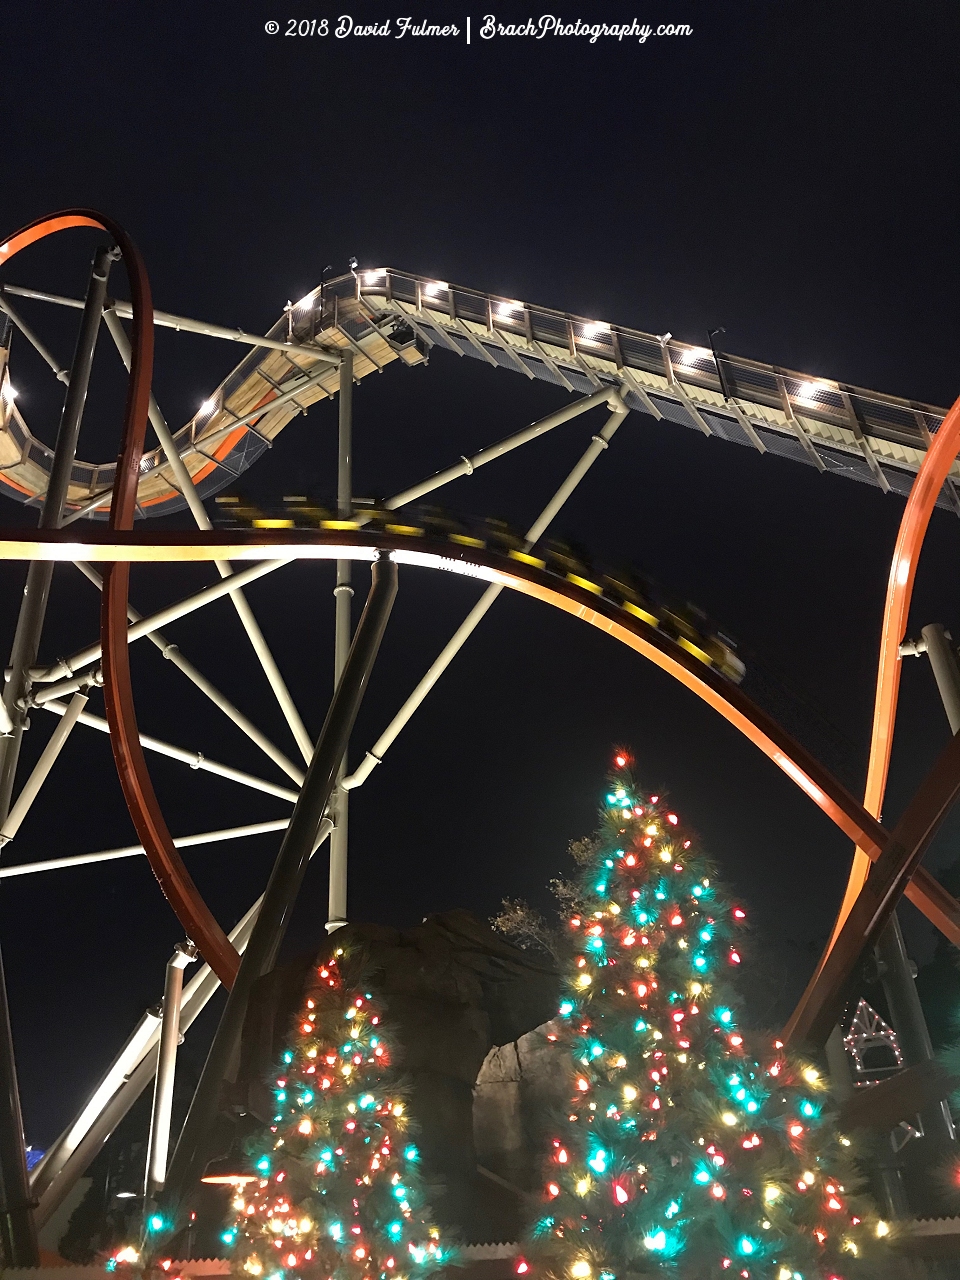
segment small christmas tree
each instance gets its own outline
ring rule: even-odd
[[[858,1181],[848,1140],[836,1133],[825,1083],[814,1066],[787,1052],[778,1040],[753,1045],[740,1029],[735,987],[745,915],[717,881],[715,870],[684,834],[678,818],[657,795],[641,797],[628,771],[628,757],[619,752],[599,832],[581,856],[583,873],[572,897],[568,925],[573,955],[559,1012],[559,1037],[569,1049],[572,1071],[570,1108],[551,1146],[544,1195],[547,1205],[517,1270],[559,1280],[618,1280],[627,1275],[669,1274],[699,1280],[736,1276],[756,1280],[854,1280],[866,1259],[885,1251],[887,1227],[855,1192]]]
[[[259,1179],[240,1189],[234,1202],[235,1224],[224,1233],[224,1242],[231,1245],[235,1275],[279,1280],[416,1280],[450,1258],[450,1249],[441,1249],[438,1230],[427,1221],[416,1146],[409,1141],[405,1099],[391,1057],[381,1011],[371,993],[344,980],[340,966],[342,951],[338,948],[332,958],[311,971],[312,979],[277,1077],[275,1121],[251,1155]]]

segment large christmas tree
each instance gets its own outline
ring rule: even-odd
[[[629,773],[627,756],[619,754],[598,834],[587,848],[567,924],[574,945],[559,1020],[572,1067],[570,1111],[559,1126],[548,1159],[543,1211],[518,1270],[557,1280],[619,1280],[631,1274],[667,1274],[699,1280],[735,1276],[758,1280],[853,1280],[887,1244],[888,1227],[855,1191],[859,1181],[848,1141],[836,1131],[825,1082],[816,1069],[773,1039],[756,1041],[741,1030],[736,986],[745,913],[728,895],[677,819],[658,795],[640,795]]]
[[[332,958],[311,971],[312,978],[276,1079],[274,1122],[251,1153],[258,1179],[239,1190],[234,1205],[236,1220],[222,1238],[231,1247],[236,1275],[277,1280],[415,1280],[450,1259],[450,1249],[441,1248],[439,1232],[427,1219],[416,1146],[409,1139],[405,1099],[392,1059],[382,1011],[370,990],[344,979],[340,965],[342,951],[338,948]]]

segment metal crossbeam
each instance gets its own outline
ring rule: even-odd
[[[135,857],[145,853],[143,845],[137,844],[91,853],[67,856],[27,863],[0,865],[0,880],[18,878],[28,875]],[[173,845],[178,848],[186,848],[212,843],[222,842],[285,830],[290,819],[279,819],[173,838]]]
[[[362,785],[413,716],[502,592],[503,586],[493,585],[488,587],[387,727],[367,753],[359,768],[341,783],[343,790],[348,791]],[[528,551],[535,546],[599,456],[606,448],[629,412],[622,404],[612,414],[600,432],[593,437],[586,451],[526,534],[523,550]]]
[[[200,751],[189,751],[145,734],[140,734],[140,742],[145,749],[178,761],[187,765],[192,769],[210,773],[291,802],[296,803],[298,792],[228,766],[207,757]],[[108,721],[84,711],[77,717],[78,722],[108,735],[110,731]],[[44,702],[41,709],[60,715],[65,715],[68,705],[60,701]]]
[[[277,560],[262,562],[232,574],[220,582],[207,587],[131,625],[127,630],[128,644],[213,602],[289,562]],[[48,683],[66,676],[70,677],[99,659],[103,653],[100,642],[90,645],[46,668],[32,669],[31,677],[35,683]],[[33,698],[33,705],[39,705],[67,690],[46,690]]]
[[[204,322],[154,309],[153,322],[158,326],[234,342],[254,347],[290,352],[300,352],[326,361],[332,366],[338,366],[341,354],[339,350],[308,344],[286,342],[261,335],[252,334],[240,329],[233,329],[208,322]],[[45,291],[4,283],[0,292],[75,309],[82,309],[84,301]],[[107,306],[120,317],[127,319],[132,318],[132,306],[121,300],[109,299]]]
[[[605,388],[575,402],[468,458],[464,456],[461,461],[425,480],[385,500],[384,506],[391,510],[402,507],[462,476],[471,474],[477,469],[581,414],[598,404],[610,403],[613,408],[620,402],[615,388]]]
[[[309,759],[312,743],[297,709],[248,602],[241,591],[231,592],[231,600],[291,732],[305,761]],[[164,417],[151,393],[149,412],[150,421],[173,472],[179,489],[198,528],[208,530],[212,528],[211,522]],[[107,325],[127,370],[131,368],[131,352],[129,340],[114,313],[107,315]],[[216,567],[222,578],[226,579],[234,573],[229,561],[217,560]],[[301,383],[296,389],[299,394],[305,388]]]
[[[270,739],[237,708],[186,658],[177,645],[167,641],[162,632],[157,630],[147,633],[147,638],[176,669],[180,671],[252,741],[298,785],[302,784],[303,774]],[[102,591],[102,577],[91,566],[81,562],[75,562],[76,566],[98,589]],[[128,606],[128,619],[135,624],[143,617],[133,606]],[[101,674],[99,670],[95,675],[95,682],[100,684]]]

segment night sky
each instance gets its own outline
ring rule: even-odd
[[[720,324],[730,352],[944,406],[960,392],[957,247],[956,5],[590,2],[563,17],[690,23],[692,36],[644,43],[476,39],[482,8],[422,3],[413,16],[473,24],[474,40],[284,38],[287,18],[337,18],[334,8],[282,9],[275,3],[97,3],[6,6],[2,26],[0,234],[65,205],[94,205],[123,223],[146,257],[157,307],[262,333],[330,267],[341,275],[350,256],[699,344]],[[534,602],[505,595],[351,807],[350,916],[400,925],[457,905],[489,917],[505,895],[551,909],[547,881],[567,870],[566,843],[592,829],[613,743],[629,745],[650,788],[668,792],[745,902],[756,925],[756,1019],[784,1017],[811,969],[838,905],[851,848],[782,774],[690,695],[612,641]],[[902,498],[633,414],[555,526],[606,565],[634,564],[706,610],[737,638],[768,705],[856,791],[863,785],[883,594]],[[5,883],[0,914],[29,1142],[54,1139],[143,1009],[160,998],[165,960],[182,935],[143,858]],[[372,497],[395,491],[565,404],[567,393],[436,349],[427,369],[393,366],[355,388],[355,492]],[[104,736],[78,728],[47,790],[3,859],[26,861],[135,843]],[[354,768],[480,593],[471,583],[408,568],[349,757]],[[252,587],[248,594],[312,733],[320,726],[332,683],[333,567],[296,564]],[[450,510],[528,525],[603,421],[601,409],[451,486],[435,499]],[[142,730],[278,781],[284,778],[143,641],[132,657]],[[222,602],[167,631],[193,661],[292,754],[294,748],[229,603]],[[325,403],[292,423],[241,486],[266,503],[288,493],[334,494],[336,405]],[[150,768],[174,835],[285,815],[284,803],[150,756]],[[895,818],[949,735],[929,669],[907,663],[886,820]],[[177,429],[244,353],[234,345],[161,332],[154,387],[169,422]],[[229,928],[262,889],[278,836],[186,851],[186,861],[220,921]],[[960,527],[938,510],[920,569],[910,632],[940,620],[960,639]],[[4,278],[81,295],[96,234],[79,231],[22,254]],[[42,655],[50,660],[94,638],[99,599],[71,566],[58,567]],[[79,453],[92,462],[116,456],[124,383],[104,334]],[[58,384],[20,340],[12,364],[26,421],[52,445],[59,411]],[[212,580],[213,568],[141,568],[133,572],[132,600],[145,612]],[[308,874],[286,951],[316,942],[326,914],[326,856],[319,854]],[[76,316],[24,302],[22,309],[67,364]],[[9,652],[24,569],[0,566],[0,644]],[[24,777],[55,721],[37,711],[21,757]],[[945,826],[929,859],[936,867],[960,854],[957,818]],[[904,908],[913,953],[930,954],[931,928]],[[33,523],[36,515],[1,498],[0,523]],[[368,0],[357,21],[400,17],[402,9]],[[201,1027],[185,1049],[188,1069],[200,1059]],[[501,21],[539,16],[513,5]]]

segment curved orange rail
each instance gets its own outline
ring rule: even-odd
[[[0,559],[67,558],[94,561],[182,562],[221,559],[241,561],[256,558],[353,558],[370,560],[375,551],[394,554],[399,560],[476,576],[550,604],[599,629],[645,657],[713,708],[778,766],[846,834],[877,860],[889,842],[887,832],[809,752],[736,686],[692,656],[664,632],[576,584],[502,554],[418,536],[368,531],[285,530],[191,533],[165,531],[118,533],[91,529],[79,544],[73,531],[36,530],[28,538],[0,531]],[[904,890],[917,907],[955,944],[960,946],[960,905],[920,866]]]
[[[960,399],[945,418],[926,455],[908,498],[891,566],[885,607],[867,783],[862,807],[814,760],[737,690],[733,697],[689,668],[689,661],[664,660],[663,646],[638,643],[637,627],[613,623],[595,608],[583,609],[565,593],[550,592],[516,580],[510,585],[558,605],[601,627],[646,655],[714,707],[781,767],[857,844],[850,877],[825,960],[866,881],[870,862],[877,859],[887,839],[878,821],[888,773],[900,678],[899,646],[904,636],[918,558],[935,503],[960,445]],[[102,621],[105,697],[114,753],[128,807],[160,885],[183,923],[225,985],[231,985],[238,963],[237,954],[204,904],[173,845],[154,792],[140,744],[133,701],[126,636],[129,559],[110,563],[104,582]],[[152,373],[153,339],[152,303],[145,267],[134,245],[119,226],[94,210],[74,209],[35,221],[0,244],[0,264],[40,239],[70,227],[95,227],[110,231],[120,246],[130,278],[133,307],[133,358],[109,528],[116,533],[132,530]],[[953,942],[960,944],[960,906],[919,866],[905,892]]]
[[[189,935],[225,986],[231,986],[239,964],[238,954],[207,907],[174,846],[160,809],[139,740],[130,671],[127,632],[129,562],[110,563],[104,575],[101,618],[105,702],[112,748],[126,802],[138,834],[160,886]],[[93,209],[68,209],[29,224],[0,244],[0,266],[25,248],[59,231],[77,227],[100,228],[113,236],[122,253],[130,285],[133,316],[131,369],[128,379],[121,448],[117,466],[109,525],[114,532],[133,528],[140,460],[143,452],[153,369],[153,307],[145,263],[131,239],[118,224]]]
[[[884,611],[870,752],[863,806],[872,817],[880,818],[889,770],[901,674],[899,647],[905,635],[919,557],[936,501],[960,447],[960,402],[959,398],[947,413],[928,450],[910,492],[901,522],[891,563]],[[869,853],[857,846],[847,886],[825,957],[833,947],[842,927],[867,879],[870,865]]]

